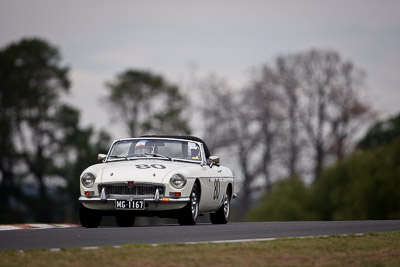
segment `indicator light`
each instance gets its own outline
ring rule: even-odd
[[[181,192],[170,192],[169,196],[170,195],[172,197],[181,197]]]
[[[94,191],[84,191],[84,195],[88,197],[90,197],[94,196]]]

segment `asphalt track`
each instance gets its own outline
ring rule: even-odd
[[[93,229],[88,229],[80,227],[57,229],[25,230],[0,231],[0,250],[54,249],[60,248],[73,247],[117,246],[127,244],[150,244],[225,241],[278,238],[285,237],[298,237],[332,235],[353,234],[359,234],[373,232],[381,232],[400,231],[400,220],[389,220],[387,221],[334,221],[322,222],[318,221],[314,222],[265,222],[249,223],[245,222],[237,223],[233,222],[226,225],[198,224],[194,226],[165,225],[159,226],[146,226],[126,228],[114,227],[101,227]]]

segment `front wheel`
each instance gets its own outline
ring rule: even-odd
[[[225,196],[223,204],[215,213],[211,213],[210,216],[210,220],[212,224],[227,224],[229,218],[230,212],[230,195],[228,191],[227,191]]]
[[[190,202],[183,208],[179,217],[178,216],[178,221],[180,225],[195,225],[197,221],[198,214],[199,208],[199,192],[197,184],[194,184],[192,191],[190,195]]]
[[[98,211],[86,208],[82,203],[80,203],[79,212],[80,221],[82,226],[88,228],[97,228],[100,224],[101,223],[102,215]]]

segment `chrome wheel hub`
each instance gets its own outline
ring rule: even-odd
[[[191,197],[191,206],[192,216],[195,220],[197,218],[198,214],[198,204],[197,197],[195,192],[192,192]]]
[[[227,196],[224,202],[224,212],[225,218],[228,218],[229,217],[230,209],[230,204],[229,199]]]

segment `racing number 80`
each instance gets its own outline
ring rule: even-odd
[[[219,198],[220,194],[220,188],[221,190],[220,181],[219,179],[215,179],[214,182],[214,191],[213,198],[214,200]]]
[[[144,164],[138,164],[136,165],[135,165],[137,169],[147,169],[151,168],[160,169],[165,169],[166,167],[166,166],[159,164],[154,164],[150,165]]]

